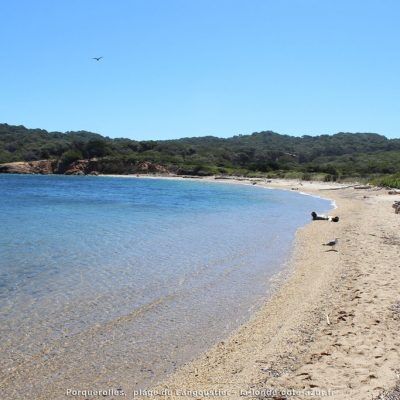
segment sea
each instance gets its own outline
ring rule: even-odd
[[[32,396],[50,388],[56,392],[74,388],[112,387],[147,388],[162,380],[169,374],[223,339],[251,317],[270,295],[276,278],[285,271],[293,246],[296,230],[309,222],[311,211],[326,212],[333,207],[330,201],[292,191],[274,190],[258,186],[196,180],[178,180],[128,177],[36,175],[0,175],[0,381],[12,384],[13,390],[29,391]]]

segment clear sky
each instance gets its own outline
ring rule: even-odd
[[[335,133],[339,131],[376,132],[392,137],[400,137],[400,1],[392,0],[113,0],[1,0],[0,5],[0,122],[61,131],[74,130],[89,130],[113,137],[127,137],[139,139],[158,139],[208,135],[229,136],[267,130],[294,135]],[[104,56],[100,63],[90,58],[96,56]]]

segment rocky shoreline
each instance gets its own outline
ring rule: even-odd
[[[57,166],[57,160],[38,160],[40,161],[20,162],[15,162],[0,164],[0,173],[19,174],[52,174],[56,172]]]
[[[66,165],[57,160],[44,160],[6,163],[0,164],[0,173],[13,174],[37,174],[46,175],[53,174],[76,175],[97,175],[107,173],[103,159],[93,158],[91,159],[84,159],[78,160]],[[135,164],[132,164],[120,167],[126,170],[126,174],[145,173],[169,174],[171,173],[168,169],[161,165],[146,161]]]

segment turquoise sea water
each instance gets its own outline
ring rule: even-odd
[[[0,331],[2,340],[0,349],[1,369],[10,380],[14,366],[20,365],[21,386],[24,369],[37,371],[36,390],[51,384],[61,388],[73,379],[88,383],[111,383],[144,387],[155,382],[184,362],[194,357],[224,337],[246,319],[268,294],[269,279],[282,269],[290,251],[296,229],[309,221],[311,211],[324,212],[332,208],[328,201],[295,193],[250,186],[203,182],[132,178],[0,175]]]

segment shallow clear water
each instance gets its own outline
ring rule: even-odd
[[[33,176],[0,175],[0,331],[2,340],[0,350],[0,368],[12,379],[12,368],[19,364],[21,370],[37,371],[35,387],[54,385],[61,388],[71,380],[89,383],[112,383],[144,387],[153,383],[182,363],[192,358],[224,337],[246,319],[268,294],[269,279],[283,267],[289,253],[296,229],[309,221],[311,211],[324,212],[331,207],[328,201],[295,193],[250,186],[188,181],[99,177]]]

